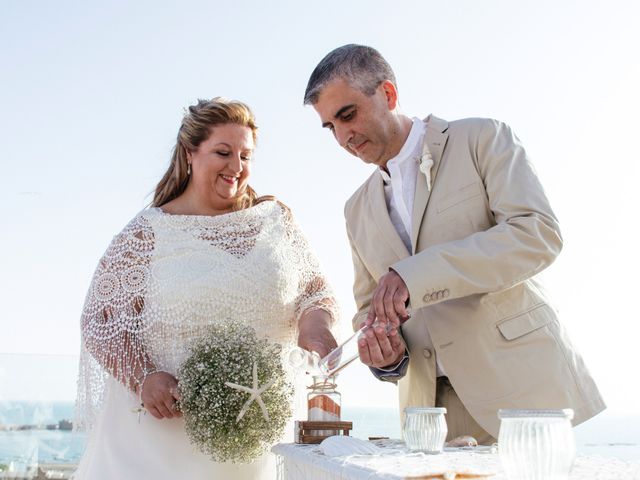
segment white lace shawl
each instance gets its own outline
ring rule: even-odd
[[[142,211],[115,237],[99,262],[87,295],[81,318],[82,342],[76,411],[76,428],[90,428],[103,405],[105,392],[105,382],[110,375],[133,390],[137,380],[154,367],[174,374],[188,355],[190,343],[198,338],[210,323],[239,318],[255,327],[258,333],[284,345],[296,344],[297,338],[297,322],[302,313],[311,309],[325,309],[335,319],[337,315],[336,301],[313,252],[288,209],[275,201],[266,201],[248,209],[218,216],[169,215],[157,207]]]

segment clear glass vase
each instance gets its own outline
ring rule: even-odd
[[[317,352],[311,352],[299,347],[294,347],[289,350],[288,360],[290,365],[297,370],[303,371],[312,375],[325,375],[329,373],[324,367],[320,365],[320,357]]]
[[[318,365],[321,372],[326,372],[330,375],[336,375],[359,358],[358,340],[366,333],[366,331],[377,326],[377,322],[369,326],[363,326],[344,341],[328,354],[320,360]],[[385,324],[387,335],[393,327],[389,324]]]
[[[406,446],[412,450],[418,450],[427,453],[436,454],[442,452],[448,431],[445,418],[446,408],[406,407],[404,411],[405,415],[403,434]]]
[[[571,423],[573,416],[573,410],[568,409],[563,410],[499,410],[498,415],[501,420],[498,442],[499,454],[504,469],[509,479],[518,480],[567,480],[574,461],[576,449]]]
[[[289,364],[297,370],[303,370],[312,375],[336,376],[345,368],[359,358],[358,341],[367,330],[376,326],[375,322],[372,326],[364,326],[355,332],[339,345],[324,357],[320,358],[316,352],[310,352],[300,347],[296,347],[292,348],[288,356]],[[389,324],[385,324],[387,335],[393,327]]]

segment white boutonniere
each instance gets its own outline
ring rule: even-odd
[[[426,142],[425,141],[422,154],[419,160],[419,168],[421,172],[425,175],[428,192],[431,190],[431,169],[434,164],[431,153]]]

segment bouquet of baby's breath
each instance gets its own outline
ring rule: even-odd
[[[184,416],[187,433],[193,443],[216,461],[250,462],[266,451],[268,447],[280,439],[287,421],[291,415],[292,386],[287,380],[281,361],[280,346],[265,339],[259,339],[252,327],[235,322],[229,322],[222,325],[212,325],[207,335],[193,347],[191,355],[178,372],[181,410]]]

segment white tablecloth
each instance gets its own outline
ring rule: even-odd
[[[272,448],[272,452],[278,456],[278,479],[283,480],[401,480],[424,478],[429,475],[440,474],[447,472],[485,474],[491,474],[490,480],[507,480],[501,465],[498,454],[487,447],[479,447],[475,449],[448,449],[443,454],[433,455],[408,451],[401,441],[388,440],[373,442],[383,448],[384,453],[377,455],[360,455],[336,457],[325,456],[317,445],[279,444]],[[597,456],[582,456],[578,455],[570,476],[570,480],[625,480],[640,479],[640,462],[625,461]]]

